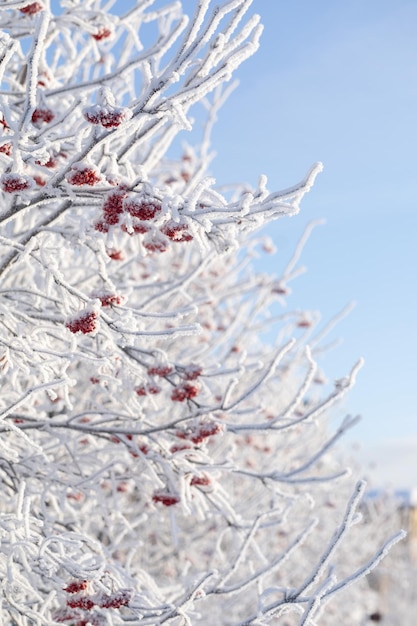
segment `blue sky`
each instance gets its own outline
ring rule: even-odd
[[[343,344],[324,358],[321,365],[330,379],[343,376],[360,355],[366,359],[355,387],[342,410],[364,416],[351,438],[361,442],[363,461],[377,460],[380,480],[391,479],[399,484],[417,484],[417,427],[415,403],[417,370],[416,269],[417,265],[416,166],[417,43],[415,33],[417,2],[401,0],[352,0],[348,2],[297,0],[254,0],[251,11],[260,13],[265,27],[260,51],[238,70],[239,86],[221,111],[212,142],[218,155],[211,168],[219,183],[246,181],[255,186],[259,173],[267,174],[271,191],[287,187],[301,180],[311,163],[321,159],[325,167],[311,192],[303,200],[300,216],[276,222],[267,229],[278,247],[278,255],[267,260],[261,269],[276,272],[285,263],[305,225],[313,219],[325,217],[326,225],[315,229],[302,258],[309,272],[295,281],[288,306],[320,310],[325,321],[353,299],[358,305],[332,334],[343,338]],[[185,8],[195,3],[186,1]]]

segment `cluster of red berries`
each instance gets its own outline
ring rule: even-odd
[[[199,475],[193,476],[190,482],[191,487],[192,486],[208,486],[211,484],[211,480],[209,476],[206,474],[201,474]]]
[[[48,109],[36,108],[33,113],[31,119],[32,123],[38,126],[44,123],[46,124],[51,122],[55,116],[52,110]]]
[[[181,443],[183,444],[176,443],[178,444],[173,444],[170,448],[170,452],[173,454],[177,452],[187,450],[191,450],[192,448],[191,444],[189,443]]]
[[[181,374],[182,378],[186,381],[175,387],[172,391],[171,396],[171,400],[181,402],[194,398],[200,393],[200,384],[189,384],[199,378],[202,372],[202,368],[199,365],[191,364],[184,368]]]
[[[198,365],[190,364],[190,365],[184,368],[183,374],[182,374],[185,380],[190,381],[197,380],[195,379],[199,378],[202,373],[202,367]]]
[[[48,161],[44,162],[40,160],[36,160],[35,163],[51,169],[56,167],[58,163],[58,161],[56,157],[56,155],[49,155]]]
[[[10,156],[12,151],[12,144],[10,143],[5,143],[1,145],[0,146],[0,152],[5,154],[6,156]]]
[[[124,300],[125,300],[123,296],[117,294],[106,292],[94,292],[91,294],[91,298],[95,298],[99,299],[103,307],[115,305],[117,306],[123,304]]]
[[[150,227],[146,222],[154,219],[160,213],[162,206],[158,200],[145,196],[141,196],[137,198],[129,198],[127,190],[124,186],[120,186],[108,193],[102,208],[102,219],[95,224],[95,229],[101,232],[108,232],[109,227],[120,223],[122,215],[126,214],[130,215],[131,223],[129,230],[126,224],[122,224],[122,229],[126,232],[138,234],[143,234],[149,231]]]
[[[148,368],[147,373],[151,376],[155,376],[164,377],[172,373],[173,369],[171,365],[160,364],[162,365],[156,365]]]
[[[192,234],[188,230],[188,225],[185,223],[178,223],[172,220],[167,223],[161,227],[161,232],[173,241],[178,242],[187,242],[192,240],[193,238]]]
[[[168,507],[172,506],[178,503],[180,499],[178,495],[162,490],[157,490],[159,491],[155,491],[152,497],[153,502],[162,504]]]
[[[182,430],[176,431],[175,435],[179,438],[190,441],[195,444],[199,444],[209,437],[214,436],[224,431],[224,426],[218,422],[204,421],[206,422],[201,422],[195,426]]]
[[[0,180],[2,190],[7,193],[19,193],[19,192],[31,189],[33,186],[33,180],[27,176],[16,174],[8,173],[10,174],[3,174]]]
[[[148,383],[150,384],[142,385],[135,387],[135,391],[138,396],[154,395],[160,393],[161,389],[159,386],[154,383]]]
[[[84,109],[83,114],[85,119],[90,123],[94,125],[100,125],[105,128],[117,128],[123,123],[129,120],[132,114],[129,108],[108,107],[110,106],[104,107],[100,105],[95,105],[95,106]]]
[[[199,386],[190,384],[186,382],[174,388],[171,394],[171,400],[174,401],[182,402],[187,399],[191,399],[197,396],[200,390]]]
[[[19,9],[21,13],[29,15],[33,15],[44,9],[43,5],[42,4],[38,2],[34,2],[34,3],[29,4]]]
[[[68,320],[65,325],[72,333],[76,333],[80,332],[84,334],[88,334],[94,332],[97,327],[97,323],[98,313],[93,310],[88,310],[82,312]]]
[[[90,612],[94,607],[120,609],[121,607],[128,606],[133,594],[131,590],[125,589],[118,590],[109,595],[104,593],[100,593],[93,595],[87,595],[88,584],[88,580],[76,580],[68,584],[63,590],[72,596],[66,600],[66,608],[55,612],[54,619],[58,623],[71,622],[76,626],[86,626],[90,624],[94,626],[100,626],[106,622],[105,617],[97,612]],[[72,608],[72,611],[67,610]]]
[[[144,248],[150,252],[162,253],[168,249],[169,240],[176,242],[190,242],[194,237],[189,231],[188,223],[170,220],[157,229],[153,223],[162,213],[162,205],[159,199],[142,193],[131,196],[125,186],[121,185],[108,193],[103,205],[101,218],[95,223],[94,227],[98,232],[107,233],[110,227],[119,224],[122,230],[130,235],[137,234],[145,235],[142,241]]]
[[[74,165],[72,170],[67,177],[67,181],[72,185],[76,186],[80,186],[84,185],[93,186],[100,182],[101,178],[95,169],[91,166],[86,166],[81,164],[79,165]]]
[[[96,33],[92,34],[92,37],[97,41],[110,37],[112,33],[110,29],[109,29],[105,27],[99,29]]]

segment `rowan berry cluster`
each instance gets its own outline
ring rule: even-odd
[[[42,4],[38,2],[34,2],[27,5],[19,9],[21,13],[28,15],[33,15],[44,9],[43,5]]]
[[[98,315],[97,311],[93,310],[87,310],[83,311],[69,319],[64,325],[74,334],[80,332],[83,334],[87,334],[92,333],[97,329],[97,321]]]
[[[120,184],[115,188],[108,192],[102,206],[102,215],[94,224],[95,230],[104,233],[108,233],[111,227],[119,225],[121,230],[130,235],[143,235],[142,244],[147,251],[153,253],[162,253],[168,249],[169,241],[180,243],[189,242],[194,238],[187,223],[182,219],[175,221],[171,219],[166,220],[160,199],[142,191],[137,193],[129,192],[125,184]]]
[[[102,28],[101,28],[95,33],[91,36],[97,41],[101,41],[103,39],[109,38],[112,34],[111,30],[105,27],[104,27]]]
[[[97,183],[101,181],[101,177],[93,166],[80,163],[81,164],[74,164],[73,168],[68,175],[67,180],[71,185],[78,186],[84,186],[82,185],[93,186],[97,184]]]
[[[91,298],[95,298],[100,300],[102,306],[105,307],[114,305],[118,306],[122,304],[126,299],[122,296],[114,293],[108,292],[94,292],[91,294]]]
[[[171,394],[171,400],[181,402],[185,400],[189,400],[197,396],[200,390],[199,386],[195,385],[192,385],[188,383],[184,383],[174,388]]]
[[[1,176],[0,182],[2,190],[6,193],[17,193],[31,189],[34,185],[33,179],[27,176],[22,175],[18,174],[8,173]]]
[[[203,421],[193,426],[188,428],[184,430],[178,430],[175,434],[178,438],[190,441],[196,445],[202,443],[206,439],[221,433],[224,431],[224,426],[218,422],[210,421]]]
[[[53,120],[55,116],[52,110],[47,108],[36,108],[33,113],[31,119],[32,123],[38,126],[43,123],[48,124]]]
[[[153,494],[152,498],[153,502],[162,504],[167,507],[173,506],[181,501],[178,495],[162,490],[158,490]]]
[[[105,615],[96,609],[118,609],[128,606],[132,598],[133,594],[132,590],[126,589],[120,589],[108,594],[102,592],[96,593],[90,593],[87,589],[92,588],[93,582],[85,580],[73,580],[62,590],[71,596],[66,601],[66,607],[56,611],[53,617],[56,622],[61,623],[67,622],[74,626],[100,626],[107,622]]]
[[[100,125],[104,128],[116,128],[131,118],[132,114],[130,109],[123,107],[105,106],[97,105],[85,108],[83,111],[84,118],[90,123],[94,125]],[[96,36],[92,35],[95,39]]]

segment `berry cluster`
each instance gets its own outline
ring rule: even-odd
[[[5,154],[6,156],[10,156],[12,151],[12,144],[10,143],[5,143],[1,145],[0,146],[0,152]]]
[[[154,395],[160,393],[161,389],[159,386],[154,383],[148,383],[150,384],[142,385],[135,387],[135,391],[138,396]]]
[[[96,330],[97,326],[97,322],[98,314],[95,310],[86,310],[81,312],[77,315],[71,318],[67,321],[65,325],[72,333],[76,333],[80,332],[84,334],[92,333]]]
[[[182,402],[187,399],[191,399],[197,396],[200,390],[199,386],[195,385],[192,385],[188,383],[184,383],[174,388],[171,394],[171,400],[174,401]]]
[[[206,422],[201,422],[193,427],[187,428],[186,430],[182,430],[176,431],[175,435],[179,438],[190,441],[195,444],[199,444],[209,437],[216,435],[224,431],[224,426],[217,422],[205,421]]]
[[[118,306],[122,304],[125,300],[123,296],[114,293],[106,292],[93,292],[90,297],[99,299],[103,307],[115,305]]]
[[[89,582],[86,580],[75,580],[68,584],[63,590],[71,596],[66,601],[66,608],[58,610],[53,617],[56,622],[60,623],[69,622],[74,626],[101,626],[107,622],[105,616],[98,612],[91,610],[95,607],[103,609],[119,609],[122,607],[128,606],[133,594],[131,590],[125,589],[120,589],[110,594],[100,593],[92,595],[87,592]]]
[[[110,37],[112,33],[110,29],[104,27],[99,29],[96,33],[92,34],[92,37],[97,41],[108,38]]]
[[[123,203],[123,209],[134,218],[144,221],[154,220],[161,210],[161,203],[155,199],[141,198],[133,198],[127,197]]]
[[[68,584],[64,589],[64,591],[70,594],[78,593],[78,592],[87,590],[88,582],[87,580],[75,580]]]
[[[193,238],[192,234],[188,231],[188,224],[182,223],[178,223],[172,220],[169,221],[161,227],[161,232],[173,241],[178,242],[187,242],[192,240]]]
[[[34,2],[34,3],[29,4],[19,9],[21,13],[29,15],[33,15],[44,9],[43,5],[42,4],[38,2]]]
[[[67,181],[72,185],[76,186],[80,186],[84,185],[93,186],[100,182],[101,178],[95,168],[90,165],[75,164],[72,170],[67,177]]]
[[[31,119],[32,123],[38,126],[44,123],[46,124],[51,122],[55,116],[52,110],[48,109],[36,108],[33,113]]]
[[[178,503],[180,500],[179,496],[169,492],[161,490],[157,490],[159,491],[155,491],[152,497],[153,502],[162,504],[168,507],[172,506]]]
[[[105,128],[116,128],[131,118],[132,114],[130,110],[131,109],[119,107],[95,105],[95,106],[84,109],[83,114],[85,119],[90,123],[94,125],[100,125]]]
[[[197,379],[198,378],[199,378],[202,373],[202,367],[197,365],[191,364],[189,366],[185,367],[183,374],[184,379],[188,381],[192,381]]]
[[[28,190],[32,188],[34,183],[33,179],[23,175],[9,173],[11,174],[3,174],[0,180],[1,187],[4,192],[9,193],[18,193],[22,191]]]
[[[155,376],[164,377],[172,373],[173,369],[171,365],[159,364],[161,365],[156,365],[148,368],[147,373],[151,376]]]
[[[184,220],[177,222],[171,219],[159,226],[158,221],[162,216],[162,204],[160,200],[143,192],[133,194],[128,192],[124,185],[120,185],[108,193],[102,207],[102,214],[99,220],[94,225],[95,230],[104,233],[108,233],[111,226],[120,225],[120,229],[130,235],[138,234],[143,235],[142,244],[147,251],[153,253],[162,253],[168,249],[169,240],[179,243],[192,241],[193,236],[189,230],[189,226]]]
[[[205,474],[201,474],[199,475],[193,476],[190,482],[191,487],[192,486],[208,486],[211,484],[211,480],[209,476]]]

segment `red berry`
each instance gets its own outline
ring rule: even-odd
[[[44,178],[40,176],[36,175],[32,178],[34,178],[34,180],[38,186],[45,186],[46,182]]]
[[[118,250],[110,249],[111,250],[107,250],[107,255],[113,260],[119,261],[123,261],[124,259],[124,257],[122,251]]]
[[[297,327],[302,328],[307,328],[311,327],[312,324],[310,320],[306,319],[302,319],[297,323]]]

